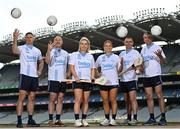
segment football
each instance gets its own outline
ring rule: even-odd
[[[57,24],[57,18],[54,16],[49,16],[47,19],[47,23],[49,26],[53,26]]]
[[[122,38],[126,37],[128,33],[128,29],[126,28],[127,27],[121,26],[117,28],[116,33],[120,38]]]
[[[11,11],[11,16],[16,19],[20,17],[21,15],[21,10],[18,8],[13,8]]]
[[[158,25],[156,25],[152,27],[151,30],[152,35],[157,35],[157,36],[161,34],[162,32],[162,28]]]

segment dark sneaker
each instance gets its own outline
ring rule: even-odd
[[[61,120],[56,120],[54,124],[56,126],[64,126],[64,125]]]
[[[34,121],[36,120],[28,120],[27,127],[40,127],[40,124],[38,124]]]
[[[16,126],[18,128],[23,128],[23,124],[21,123],[17,123]]]
[[[145,125],[157,125],[157,123],[155,119],[149,118],[149,120],[148,121],[143,124]]]
[[[158,121],[158,125],[164,126],[167,125],[167,122],[165,118],[161,118],[159,122]]]

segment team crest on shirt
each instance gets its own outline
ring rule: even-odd
[[[60,51],[54,51],[54,57],[56,57],[60,56]]]
[[[29,51],[27,47],[24,49],[26,49],[26,53],[29,53]]]
[[[143,52],[143,54],[145,54],[147,50],[147,48],[145,48]]]
[[[103,59],[102,58],[102,62],[105,62],[107,60]]]
[[[81,55],[79,53],[77,56],[77,59],[81,59]]]
[[[124,60],[123,64],[124,66],[128,66],[130,63],[130,61],[128,60]]]
[[[102,58],[102,62],[105,62],[106,61],[106,57],[104,55]]]

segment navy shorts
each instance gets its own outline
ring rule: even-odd
[[[97,85],[100,87],[100,91],[110,91],[112,89],[120,87],[117,85],[107,85],[103,86],[101,85]]]
[[[73,82],[72,87],[74,89],[82,89],[84,91],[89,91],[93,90],[93,85],[91,83],[79,82],[81,83]]]
[[[137,90],[138,89],[137,85],[137,81],[130,81],[126,82],[120,82],[121,91],[124,93],[129,93],[130,91]]]
[[[24,90],[29,92],[30,91],[37,91],[39,84],[38,77],[31,77],[26,75],[20,74],[19,91],[20,90]]]
[[[143,80],[143,84],[144,88],[153,87],[155,87],[162,84],[162,81],[161,76],[153,76],[155,77],[151,77],[145,78]]]
[[[60,93],[58,92],[65,93],[66,91],[66,82],[62,82],[49,80],[48,83],[48,90],[49,92]]]

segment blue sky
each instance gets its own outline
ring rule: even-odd
[[[121,14],[124,15],[125,19],[129,19],[133,17],[133,12],[145,9],[152,8],[166,8],[168,12],[176,11],[176,5],[180,3],[180,0],[151,0],[147,1],[143,0],[123,0],[125,1],[119,0],[0,0],[0,15],[1,19],[0,23],[0,40],[3,40],[3,36],[12,33],[15,28],[19,28],[21,32],[25,33],[25,32],[34,30],[40,28],[46,27],[48,26],[46,22],[47,17],[51,15],[55,15],[58,19],[58,23],[54,27],[55,30],[61,30],[61,25],[66,23],[83,20],[88,22],[89,25],[93,24],[95,19],[105,16],[113,15],[117,15]],[[20,8],[22,12],[22,16],[18,19],[13,19],[10,15],[11,9],[16,7]]]

